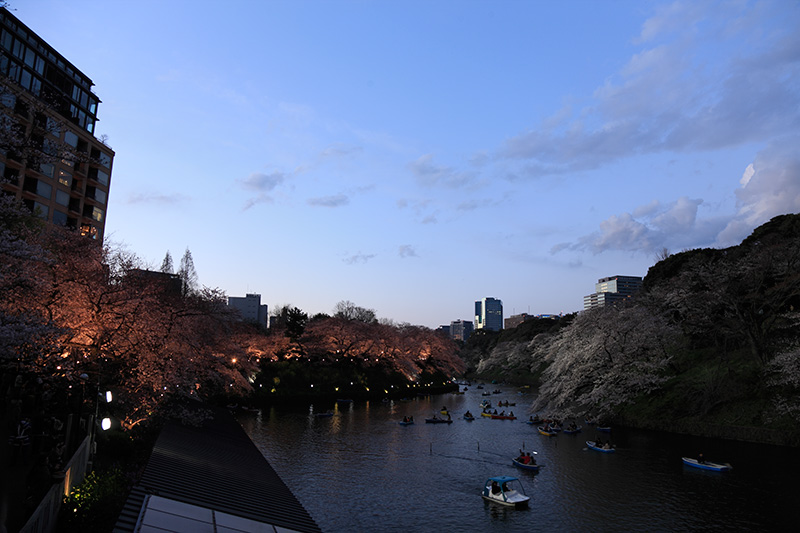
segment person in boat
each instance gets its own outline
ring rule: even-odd
[[[449,411],[447,415],[447,420],[451,420],[451,414],[450,416]]]
[[[529,464],[535,465],[536,464],[536,460],[535,459],[530,453],[531,452],[526,452],[526,456],[528,460]]]
[[[505,481],[502,485],[502,488],[503,492],[507,492],[509,491],[509,487],[507,483]]]
[[[603,445],[603,444],[602,440],[598,438],[595,442],[595,446],[598,447],[602,447]]]
[[[611,448],[611,446],[609,442],[607,442],[601,447],[605,450],[610,450]]]
[[[505,411],[504,410],[502,411],[501,412],[499,416],[505,416]]]
[[[472,418],[473,416],[469,410],[465,413],[465,415],[464,416],[468,418]]]
[[[491,490],[492,494],[499,494],[500,492],[500,488],[496,481],[493,481],[492,483]]]
[[[513,417],[514,416],[513,411],[510,411],[509,414],[509,416]]]
[[[699,453],[698,456],[697,460],[698,464],[705,464],[706,462],[703,453]]]

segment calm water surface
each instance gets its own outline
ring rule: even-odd
[[[239,420],[256,445],[324,531],[400,532],[455,531],[491,532],[576,531],[796,531],[800,518],[800,454],[797,450],[632,430],[614,429],[610,435],[618,450],[611,455],[588,450],[585,443],[598,435],[584,424],[582,434],[544,437],[524,421],[533,398],[509,388],[488,398],[494,404],[503,399],[518,405],[498,409],[512,410],[521,418],[513,422],[479,417],[482,391],[472,388],[464,395],[443,395],[388,402],[325,403],[293,408],[273,408],[257,414],[240,414]],[[479,493],[487,477],[508,474],[520,478],[531,501],[529,510],[509,510],[483,501]],[[735,468],[730,472],[706,472],[682,466],[681,455],[695,456],[701,451],[709,461],[730,462]],[[544,466],[539,473],[516,470],[510,461],[523,448],[538,452],[537,461]],[[423,421],[444,407],[450,408],[453,424],[427,424]],[[405,416],[414,416],[416,423],[408,427],[397,424]],[[335,408],[335,417],[319,418],[314,414]],[[462,419],[467,408],[478,417],[473,423]]]

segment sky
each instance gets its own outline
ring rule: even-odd
[[[599,278],[614,275],[645,276],[660,252],[735,245],[775,215],[800,212],[800,1],[468,1],[139,0],[135,2],[80,0],[11,0],[13,13],[93,80],[100,103],[96,132],[115,150],[106,224],[106,242],[127,248],[156,270],[169,251],[176,265],[189,248],[201,283],[235,297],[257,292],[271,308],[293,304],[310,314],[329,313],[343,299],[376,311],[378,317],[435,328],[456,319],[472,320],[475,301],[489,296],[503,300],[504,315],[576,312]]]

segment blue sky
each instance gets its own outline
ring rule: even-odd
[[[794,1],[505,1],[161,1],[17,0],[10,4],[15,14],[92,79],[101,103],[96,135],[106,134],[115,154],[105,236],[158,267],[168,250],[176,261],[190,248],[201,283],[235,296],[256,291],[269,306],[292,304],[312,314],[331,311],[341,299],[376,310],[379,317],[434,327],[458,319],[472,319],[473,301],[489,295],[503,300],[505,314],[577,312],[599,277],[618,274],[645,276],[658,251],[734,245],[775,215],[800,211],[800,4]]]

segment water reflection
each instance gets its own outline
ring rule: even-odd
[[[789,513],[796,505],[795,497],[781,488],[795,483],[789,472],[800,468],[800,460],[793,450],[636,431],[612,431],[617,453],[606,454],[586,449],[585,441],[596,438],[593,432],[545,437],[523,421],[495,420],[479,417],[471,423],[460,418],[467,409],[479,413],[480,392],[463,395],[446,395],[402,401],[316,405],[269,409],[259,415],[241,414],[240,422],[268,460],[325,531],[528,531],[543,531],[555,528],[570,531],[686,531],[704,528],[770,531],[791,526]],[[484,501],[479,495],[486,478],[496,475],[511,475],[520,478],[531,501],[529,510],[507,509]],[[682,466],[681,455],[694,455],[701,449],[708,458],[734,463],[734,471],[727,473],[701,471]],[[510,462],[522,449],[536,451],[541,473],[514,469]],[[424,424],[424,419],[439,411],[446,404],[454,420],[452,424]],[[521,416],[531,399],[506,389],[500,398],[519,402],[515,410]],[[405,416],[413,416],[417,423],[406,427],[397,423]],[[319,418],[314,414],[333,409],[333,417]]]

